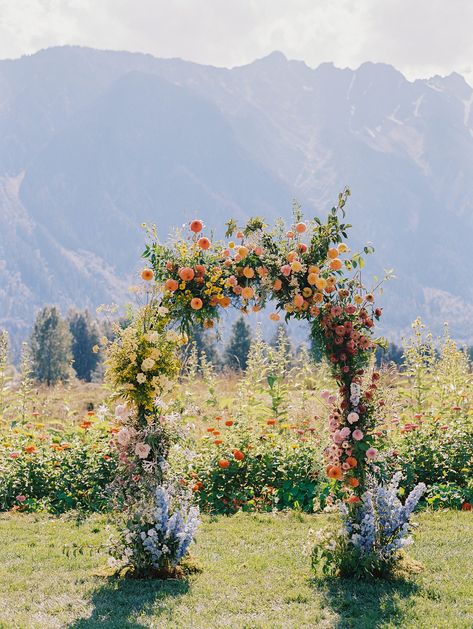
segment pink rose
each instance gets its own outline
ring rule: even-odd
[[[131,436],[130,432],[127,428],[123,428],[118,432],[117,437],[117,441],[121,446],[126,447],[130,442]]]
[[[352,424],[357,422],[359,419],[359,415],[355,412],[350,412],[347,417],[347,421]]]
[[[26,496],[22,495],[18,495],[17,497],[16,495],[16,500],[20,502],[24,502],[26,500]]]
[[[369,460],[373,461],[377,456],[378,453],[376,449],[372,447],[366,451],[366,456]]]
[[[351,432],[349,427],[343,427],[340,431],[340,435],[345,439],[350,435],[350,431]]]
[[[127,406],[123,404],[120,404],[116,406],[115,411],[115,417],[123,421],[127,419],[130,413],[130,411],[127,407]]]
[[[19,457],[21,455],[17,452],[11,452],[10,455],[11,458],[15,459]]]
[[[353,438],[358,441],[359,441],[364,438],[362,437],[364,436],[361,430],[357,429],[355,429],[352,434]]]
[[[280,270],[282,274],[286,277],[287,277],[290,275],[291,271],[291,266],[286,264],[286,265],[281,266]]]
[[[150,453],[151,449],[150,445],[141,442],[136,444],[135,449],[135,454],[141,459],[146,459]]]

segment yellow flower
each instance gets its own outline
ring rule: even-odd
[[[180,289],[183,290],[186,288],[186,284],[185,282],[181,282],[179,286]]]

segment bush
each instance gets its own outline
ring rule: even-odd
[[[177,474],[183,474],[186,482],[191,486],[197,496],[202,509],[212,513],[233,513],[240,509],[244,511],[294,508],[309,512],[314,510],[314,499],[318,498],[319,486],[317,476],[320,469],[320,455],[318,446],[315,441],[297,433],[292,434],[288,428],[275,429],[267,436],[252,434],[244,428],[237,427],[224,443],[215,435],[205,438],[198,447],[197,451],[185,470],[181,467]]]
[[[426,502],[432,509],[454,509],[471,510],[473,501],[473,481],[469,481],[468,487],[462,487],[452,484],[447,484],[443,485],[437,484],[428,488],[426,495]]]
[[[411,487],[420,481],[429,486],[435,485],[452,484],[462,487],[466,487],[468,482],[473,479],[473,424],[469,418],[458,417],[444,424],[438,419],[425,418],[420,422],[405,424],[400,430],[404,431],[402,439],[397,440],[398,454],[397,458],[394,462],[395,467],[402,470],[407,486]]]
[[[45,510],[52,513],[62,513],[70,509],[89,511],[104,511],[108,505],[105,490],[114,475],[117,463],[115,453],[109,444],[109,426],[97,421],[94,427],[92,418],[82,422],[82,428],[70,429],[64,432],[52,429],[46,430],[29,425],[22,429],[13,429],[0,435],[0,510],[13,509],[27,511]]]

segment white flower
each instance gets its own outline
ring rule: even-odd
[[[141,459],[146,459],[150,453],[151,449],[150,445],[140,442],[136,444],[135,449],[135,454]]]
[[[146,382],[146,376],[144,373],[140,372],[139,374],[138,372],[136,379],[139,384],[144,384],[142,383]]]
[[[175,342],[179,339],[179,335],[173,330],[168,330],[166,333],[166,340],[170,342]]]
[[[149,371],[153,368],[155,364],[155,360],[154,359],[149,357],[144,360],[143,361],[141,365],[142,370],[145,371]]]
[[[167,405],[158,395],[154,400],[153,405],[154,403],[155,408],[166,410],[167,406]]]
[[[97,413],[97,417],[102,421],[103,421],[108,411],[108,407],[104,404],[103,404],[99,406]]]
[[[159,306],[157,310],[159,316],[165,316],[169,311],[169,309],[163,306]]]

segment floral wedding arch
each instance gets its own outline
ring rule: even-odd
[[[300,207],[295,203],[293,223],[287,228],[281,220],[272,230],[259,218],[251,218],[241,230],[233,220],[227,221],[226,242],[215,242],[205,234],[202,220],[193,220],[184,234],[180,232],[168,243],[160,244],[155,227],[148,228],[149,241],[143,253],[149,267],[142,271],[142,279],[153,284],[152,297],[140,313],[135,324],[123,332],[109,350],[108,375],[113,385],[130,404],[122,409],[124,425],[118,436],[122,469],[117,478],[124,504],[133,511],[135,501],[129,497],[161,482],[163,473],[157,462],[165,460],[172,438],[153,399],[171,386],[179,368],[176,349],[195,326],[213,327],[224,309],[233,306],[245,313],[271,307],[271,320],[303,319],[309,323],[311,337],[327,360],[340,393],[327,398],[331,411],[329,417],[330,441],[325,450],[326,473],[343,497],[346,524],[340,547],[349,539],[358,559],[363,556],[368,537],[372,552],[377,543],[386,554],[385,563],[395,556],[405,538],[410,512],[396,515],[398,521],[381,526],[372,516],[381,507],[377,501],[391,501],[385,520],[390,518],[396,495],[384,499],[383,486],[377,485],[373,494],[373,464],[378,454],[375,447],[376,407],[383,402],[376,396],[379,373],[368,368],[374,349],[383,341],[373,338],[373,328],[382,313],[375,305],[373,293],[364,288],[360,273],[365,261],[360,253],[351,254],[346,242],[349,225],[343,222],[349,190],[345,189],[325,220],[304,220]],[[313,560],[323,558],[326,565],[335,563],[339,572],[343,572],[343,561],[334,561],[333,552],[323,548],[314,553]],[[141,530],[144,556],[154,542]],[[365,520],[370,522],[370,532],[362,535]],[[371,253],[372,247],[364,247],[364,254]],[[186,517],[191,530],[193,517]],[[341,553],[353,559],[353,552]],[[130,457],[130,441],[134,448]]]

